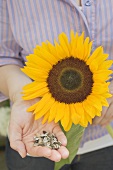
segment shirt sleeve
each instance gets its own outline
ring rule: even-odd
[[[1,0],[0,3],[0,66],[12,64],[19,65],[21,67],[23,66],[23,62],[20,54],[22,49],[15,40],[15,39],[12,32],[10,23],[8,11],[7,6],[7,2],[5,0]],[[6,99],[6,97],[1,94],[3,93],[0,93],[0,102]]]

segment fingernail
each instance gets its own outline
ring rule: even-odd
[[[58,159],[54,162],[60,162],[61,159]]]
[[[61,156],[60,155],[56,155],[56,161],[54,162],[59,162],[61,160]]]

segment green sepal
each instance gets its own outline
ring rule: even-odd
[[[55,166],[54,170],[60,170],[61,167],[66,164],[70,164],[76,155],[77,152],[80,144],[81,139],[83,135],[84,131],[85,128],[79,125],[75,125],[73,124],[70,130],[67,132],[64,131],[62,127],[62,129],[65,134],[67,138],[67,146],[66,146],[69,151],[69,157],[67,159],[63,159],[59,162],[57,162],[56,161]]]

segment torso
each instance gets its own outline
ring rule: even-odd
[[[103,45],[105,53],[109,53],[109,58],[113,57],[113,46],[112,48],[113,40],[112,32],[113,24],[113,14],[112,10],[113,6],[113,1],[100,0],[100,1],[96,0],[92,0],[92,2],[98,2],[96,3],[92,3],[91,6],[86,6],[82,4],[82,15],[74,5],[74,0],[73,2],[73,7],[70,0],[68,4],[61,0],[55,0],[57,1],[49,0],[44,1],[36,0],[29,0],[29,2],[21,0],[6,0],[8,1],[1,0],[5,3],[7,2],[8,9],[8,13],[10,18],[11,31],[13,32],[13,36],[16,41],[22,48],[21,55],[24,61],[27,55],[33,52],[33,48],[38,44],[39,46],[43,42],[47,40],[54,44],[54,39],[57,39],[58,35],[62,32],[66,33],[69,38],[70,36],[70,30],[74,30],[75,33],[78,32],[79,36],[83,30],[86,36],[84,37],[90,36],[90,39],[93,40],[93,50],[98,46]],[[75,2],[79,2],[76,4],[80,4],[81,0],[75,0]],[[4,11],[4,15],[3,22],[6,18],[6,14]],[[3,11],[2,13],[0,9],[1,16],[3,16]],[[7,36],[8,32],[6,35]]]

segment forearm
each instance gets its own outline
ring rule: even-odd
[[[28,77],[22,72],[21,71],[19,66],[15,65],[7,65],[0,67],[0,91],[4,94],[9,97],[12,102],[14,102],[14,101],[17,96],[21,98],[22,87],[26,84],[30,83],[31,81],[32,80]]]

